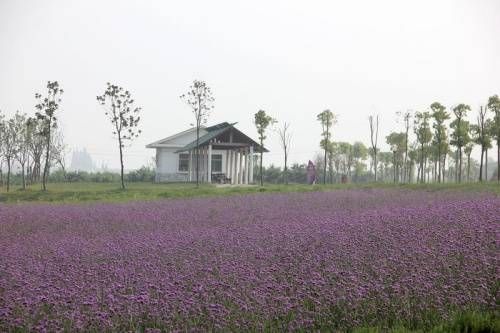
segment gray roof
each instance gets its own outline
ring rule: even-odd
[[[208,143],[213,139],[217,137],[227,131],[233,129],[237,131],[245,137],[255,146],[256,146],[259,150],[261,146],[256,142],[240,131],[233,126],[237,123],[233,123],[224,122],[205,128],[207,133],[201,136],[198,141],[200,146],[204,145]],[[197,143],[195,139],[194,141],[188,144],[182,148],[176,151],[176,153],[191,150],[197,147]],[[264,152],[268,151],[267,149],[263,148]]]

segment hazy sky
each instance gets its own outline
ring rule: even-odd
[[[47,80],[58,80],[65,90],[60,120],[69,148],[86,148],[98,163],[105,162],[111,169],[118,166],[117,145],[111,134],[111,127],[95,97],[103,92],[107,81],[121,85],[132,92],[139,106],[143,107],[142,136],[127,149],[127,168],[139,167],[149,161],[154,152],[145,148],[146,144],[187,128],[193,120],[192,113],[178,97],[188,89],[193,79],[204,79],[212,88],[217,102],[208,124],[224,121],[238,122],[238,128],[256,138],[252,115],[260,108],[280,120],[290,122],[293,133],[292,161],[307,162],[319,150],[320,130],[316,115],[327,107],[340,116],[334,131],[333,140],[369,142],[368,114],[379,114],[381,118],[380,141],[385,142],[385,135],[402,126],[396,123],[395,111],[426,109],[435,100],[449,106],[462,102],[472,105],[474,118],[478,107],[492,94],[500,94],[500,0],[364,1],[277,1],[271,0],[183,1],[23,0],[0,0],[0,109],[9,115],[18,110],[34,113],[34,92],[43,92]],[[270,132],[267,145],[270,150],[265,162],[281,163],[282,156],[277,136]]]

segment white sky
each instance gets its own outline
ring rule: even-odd
[[[126,168],[135,168],[149,162],[153,152],[144,148],[146,144],[187,128],[193,119],[191,112],[179,98],[188,88],[193,79],[203,79],[211,86],[216,98],[216,107],[209,120],[209,124],[225,121],[238,122],[238,128],[256,138],[253,122],[253,113],[262,108],[280,121],[289,121],[294,135],[290,161],[307,162],[319,150],[320,130],[316,115],[327,107],[339,115],[339,123],[334,129],[334,140],[369,142],[368,114],[378,113],[381,118],[380,141],[385,143],[385,135],[401,126],[396,123],[395,111],[423,110],[436,100],[448,106],[463,102],[473,106],[472,120],[480,105],[492,94],[500,94],[500,0],[369,1],[278,1],[272,0],[228,1],[138,1],[0,0],[0,109],[9,115],[18,110],[34,113],[34,92],[43,92],[46,80],[58,80],[65,90],[60,121],[70,148],[86,148],[98,163],[105,162],[111,169],[118,166],[117,145],[111,134],[111,127],[94,97],[103,92],[107,81],[121,85],[130,90],[143,111],[142,136],[127,149]],[[264,162],[281,164],[282,156],[277,135],[270,132],[267,146],[271,150]]]

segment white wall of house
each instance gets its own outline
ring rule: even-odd
[[[181,154],[190,154],[187,152],[175,153],[180,148],[156,148],[157,169],[156,180],[159,182],[189,181],[189,172],[187,171],[180,170],[180,158]],[[212,165],[213,173],[225,173],[227,154],[226,150],[212,150]],[[207,169],[207,161],[206,156],[201,155],[200,158],[200,172]],[[193,152],[191,167],[193,171],[193,175],[196,167],[196,157]],[[217,157],[221,158],[220,170],[215,169],[217,164],[213,162]],[[199,180],[206,181],[206,173],[202,173]],[[195,180],[195,176],[193,176],[193,181]]]

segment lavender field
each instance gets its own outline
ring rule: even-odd
[[[207,330],[294,330],[298,329],[341,330],[364,326],[390,327],[399,324],[410,328],[427,327],[457,311],[473,309],[489,311],[494,309],[499,285],[498,258],[500,211],[500,198],[491,194],[385,189],[255,195],[110,204],[70,205],[0,205],[0,331],[108,330],[112,331]]]

